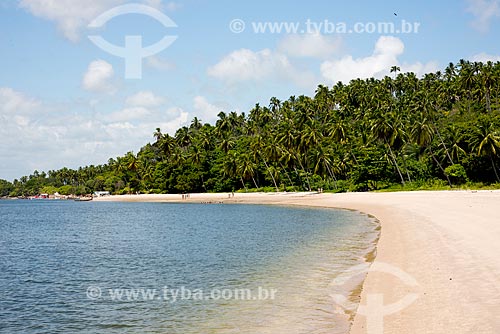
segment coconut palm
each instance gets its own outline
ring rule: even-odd
[[[478,155],[481,156],[481,155],[488,156],[490,160],[497,182],[500,182],[498,171],[495,160],[500,156],[500,131],[493,126],[493,124],[486,122],[480,122],[474,129],[474,140]]]
[[[389,152],[391,160],[393,164],[396,169],[401,181],[402,185],[405,185],[405,181],[402,175],[401,170],[397,162],[396,157],[392,149],[392,146],[397,138],[398,134],[398,129],[395,128],[389,116],[391,116],[387,112],[386,115],[381,115],[376,119],[374,121],[371,129],[374,137],[383,143]]]

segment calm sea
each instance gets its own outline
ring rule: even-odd
[[[0,201],[0,333],[177,333],[181,334],[236,333],[262,334],[345,333],[348,328],[347,320],[337,314],[332,297],[332,282],[339,274],[360,263],[378,235],[376,222],[365,215],[349,211],[276,206],[82,202],[60,201],[18,201]]]

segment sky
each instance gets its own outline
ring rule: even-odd
[[[257,103],[268,106],[271,96],[284,101],[292,95],[312,95],[319,84],[331,86],[340,81],[347,83],[354,78],[384,77],[394,65],[419,76],[445,68],[450,63],[465,59],[473,61],[500,61],[500,0],[386,1],[273,1],[139,0],[135,1],[117,0],[7,0],[0,3],[0,179],[12,180],[33,172],[100,164],[131,151],[136,152],[153,138],[157,126],[165,133],[174,134],[177,128],[189,124],[194,117],[213,124],[219,112],[248,112]],[[108,47],[102,48],[88,36],[97,36],[120,50],[118,54]],[[157,44],[165,38],[169,43]]]

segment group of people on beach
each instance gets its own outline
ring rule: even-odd
[[[190,198],[190,194],[188,193],[186,194],[182,194],[182,200],[186,200]],[[234,198],[234,191],[230,193],[228,193],[228,198]],[[221,201],[220,203],[222,203]]]

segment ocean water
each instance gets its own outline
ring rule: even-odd
[[[340,313],[332,298],[333,293],[350,294],[331,284],[339,274],[364,261],[364,255],[371,250],[378,235],[377,224],[373,219],[360,213],[343,210],[254,205],[74,202],[70,201],[18,201],[0,201],[0,333],[180,333],[184,334],[227,333],[272,334],[327,333],[346,333],[349,325],[348,318]]]

